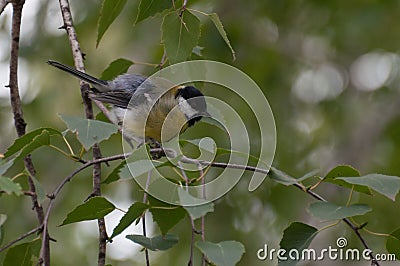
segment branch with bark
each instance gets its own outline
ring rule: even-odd
[[[61,28],[65,29],[68,36],[75,67],[79,70],[84,72],[85,70],[83,61],[84,59],[73,23],[72,15],[70,9],[69,0],[59,0],[59,3],[64,25]],[[102,217],[101,219],[98,219],[99,239],[98,264],[100,266],[104,266],[105,264],[107,236],[105,221]],[[92,119],[94,118],[92,102],[88,96],[89,84],[83,81],[80,81],[81,94],[85,111],[85,115],[87,119]],[[93,190],[91,196],[101,196],[101,163],[95,163],[93,169]],[[95,144],[92,149],[94,161],[102,157],[99,145]],[[44,228],[47,229],[49,216],[53,201],[51,201],[46,214],[46,220],[44,223]],[[96,103],[100,105],[100,109],[105,110],[104,106],[100,103]],[[41,257],[44,256],[43,250],[45,246],[42,246]]]
[[[24,119],[21,100],[19,92],[18,77],[18,68],[19,46],[22,12],[25,1],[21,0],[19,1],[12,1],[13,12],[12,19],[11,42],[10,67],[9,80],[10,98],[14,121],[14,125],[18,136],[20,137],[26,134],[26,123]],[[29,174],[28,176],[29,194],[31,198],[34,209],[41,229],[44,219],[44,213],[43,208],[38,201],[34,180],[36,175],[36,171],[32,161],[31,155],[27,155],[24,159],[24,164]],[[42,244],[43,255],[42,259],[45,264],[49,265],[50,256],[49,252],[50,250],[48,233],[45,229],[43,232],[43,246]],[[5,7],[11,1],[1,1],[0,6],[0,13],[2,13]]]

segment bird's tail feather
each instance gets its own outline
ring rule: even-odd
[[[76,69],[58,62],[52,60],[48,60],[47,63],[50,65],[69,73],[83,80],[92,84],[93,85],[98,85],[102,87],[106,86],[108,85],[107,81],[98,79],[94,77]]]

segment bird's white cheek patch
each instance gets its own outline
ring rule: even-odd
[[[182,112],[189,118],[191,118],[195,117],[198,113],[188,102],[188,101],[181,97],[179,97],[179,107]]]

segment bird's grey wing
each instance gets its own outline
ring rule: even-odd
[[[127,108],[132,97],[132,93],[128,91],[127,91],[113,90],[115,91],[103,92],[93,92],[88,95],[92,99],[100,101],[104,103],[108,103],[118,107],[126,109]]]
[[[151,78],[149,79],[143,76],[134,74],[125,74],[119,76],[112,81],[108,82],[111,90],[106,92],[98,92],[94,91],[90,94],[90,98],[98,100],[102,102],[109,103],[121,108],[128,108],[128,106],[133,107],[140,105],[152,106],[163,94],[173,87],[173,84],[169,81],[163,78]]]
[[[132,94],[134,94],[137,89],[146,81],[147,84],[149,82],[145,80],[148,78],[146,77],[141,75],[135,74],[125,74],[117,76],[114,80],[113,80],[109,82],[110,90],[113,91],[127,91],[131,93]]]
[[[176,85],[168,80],[162,77],[155,76],[151,76],[144,81],[136,90],[130,104],[132,106],[147,103],[145,104],[151,107],[155,103],[166,93]]]
[[[113,80],[109,82],[110,90],[104,92],[93,89],[89,96],[90,98],[106,103],[113,104],[114,106],[126,109],[130,103],[132,97],[134,97],[135,93],[140,86],[144,83],[147,78],[143,76],[135,74],[124,74],[117,77]]]

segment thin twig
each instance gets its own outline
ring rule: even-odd
[[[186,191],[188,191],[189,181],[189,179],[184,169],[181,161],[178,161],[178,166],[182,175],[183,178],[185,182],[185,187]]]
[[[99,220],[98,218],[99,241],[98,266],[104,266],[106,261],[106,246],[108,238],[107,232],[106,229],[105,220],[104,218],[100,218]],[[101,164],[99,163],[95,163],[93,169],[93,190],[92,195],[95,196],[101,196]],[[98,144],[93,145],[93,155],[94,159],[98,159],[102,157],[101,155],[100,148]]]
[[[36,232],[40,232],[43,228],[44,227],[40,226],[33,229],[22,235],[16,239],[8,243],[1,247],[0,248],[0,252],[1,252],[12,246],[18,242],[30,236],[31,235],[35,234]]]
[[[191,225],[191,233],[190,252],[188,266],[193,266],[194,244],[195,242],[195,237],[196,231],[197,231],[195,226],[194,219],[191,217],[189,217]],[[184,179],[185,183],[185,188],[187,192],[189,189],[189,179],[184,169],[181,161],[178,161],[178,166]]]
[[[50,198],[50,202],[48,206],[44,220],[44,229],[47,228],[48,224],[49,216],[53,206],[55,200],[62,189],[66,184],[72,180],[72,178],[85,169],[95,164],[104,163],[116,160],[120,160],[125,158],[131,154],[129,153],[125,154],[121,154],[108,157],[104,157],[99,159],[92,160],[87,162],[75,170],[69,175],[62,180],[62,181],[51,194],[48,195],[48,198]]]
[[[26,131],[26,123],[23,117],[22,105],[19,93],[18,78],[18,68],[19,46],[22,12],[25,1],[23,0],[12,2],[13,10],[12,20],[11,41],[10,69],[9,82],[11,104],[14,117],[14,124],[19,137],[25,135]],[[24,159],[25,168],[29,171],[28,179],[27,177],[33,207],[36,212],[38,223],[42,226],[44,218],[44,212],[42,207],[38,202],[34,180],[36,172],[30,155],[27,155]],[[50,257],[49,253],[50,251],[48,234],[46,230],[44,230],[42,243],[43,251],[46,256],[41,259],[47,264],[45,265],[50,265]]]
[[[71,180],[74,176],[83,170],[92,165],[98,163],[103,163],[111,161],[123,159],[129,157],[131,153],[121,154],[89,161],[73,172],[63,180],[51,195],[49,195],[51,200],[50,205],[52,205],[56,197],[65,184]],[[220,168],[227,168],[245,170],[267,174],[270,172],[269,170],[250,166],[217,162],[197,161],[197,164],[208,165]],[[341,220],[343,220],[355,233],[362,243],[365,249],[370,249],[368,245],[363,237],[360,233],[359,228],[352,223],[349,219],[345,218]],[[295,183],[293,186],[308,194],[317,200],[326,202],[328,201],[314,191],[309,190],[299,183]],[[378,266],[379,264],[376,260],[372,252],[371,251],[370,256],[373,263]],[[156,148],[149,151],[152,153],[159,153],[161,149]],[[48,214],[51,209],[51,206],[49,206],[46,213],[45,222],[48,220]],[[197,160],[185,160],[185,162],[193,163]],[[204,231],[203,227],[201,231]],[[166,152],[169,153],[169,151]]]
[[[179,12],[179,17],[183,18],[182,17],[183,13],[186,9],[187,5],[187,0],[183,0],[183,2],[180,13]],[[182,22],[184,25],[183,21]]]
[[[0,0],[0,15],[2,14],[5,8],[10,2],[9,0]]]
[[[152,171],[151,169],[148,173],[146,182],[145,187],[143,198],[143,203],[147,204],[147,193],[150,182],[151,177],[152,173]],[[142,217],[142,224],[143,236],[147,238],[146,225],[145,212]],[[146,247],[144,250],[145,254],[146,266],[150,266],[150,262],[148,249]]]
[[[73,23],[72,15],[70,11],[69,0],[59,0],[62,15],[65,29],[67,33],[70,44],[75,65],[78,70],[84,71],[83,56]],[[104,218],[98,219],[99,238],[98,266],[104,266],[105,264],[107,238],[108,240]],[[88,96],[89,85],[81,80],[81,94],[83,101],[85,113],[87,119],[93,119],[94,117],[92,102]],[[92,196],[101,196],[101,164],[94,164],[93,173],[93,189]],[[97,143],[92,148],[94,160],[101,158],[101,151]],[[111,117],[107,110],[101,102],[95,102],[109,119]]]
[[[111,113],[103,103],[97,100],[92,99],[94,100],[92,100],[100,110],[106,117],[109,121],[116,125],[118,124],[118,120],[117,122],[116,117],[111,114]]]
[[[205,180],[205,174],[204,172],[201,164],[198,164],[198,168],[199,168],[202,186],[202,195],[203,199],[206,199]],[[202,216],[201,219],[201,238],[204,243],[205,240],[205,216]],[[201,265],[204,266],[206,265],[206,258],[204,254],[202,252],[201,263],[202,261]]]
[[[22,191],[22,193],[26,196],[31,196],[29,197],[36,196],[36,193],[34,193],[31,191]],[[6,191],[2,190],[0,190],[0,194],[6,193]]]
[[[193,266],[193,260],[194,250],[195,238],[196,230],[194,221],[192,217],[188,217],[190,218],[191,228],[191,239],[190,250],[190,254],[189,259],[188,266]]]
[[[359,228],[355,225],[347,218],[343,218],[342,221],[344,221],[354,232],[357,236],[361,242],[365,249],[371,250],[363,237],[362,236],[359,231]],[[316,199],[320,201],[326,202],[328,201],[318,194],[310,190],[308,190],[303,186],[297,183],[292,185],[294,186],[305,192],[310,195]],[[380,266],[378,265],[380,265],[377,261],[374,255],[371,251],[369,255],[371,259],[372,265]]]
[[[162,69],[165,64],[167,60],[167,54],[165,49],[164,47],[164,51],[160,62],[157,66],[160,68],[158,69]]]
[[[229,168],[247,170],[262,173],[268,174],[269,170],[259,168],[251,166],[240,165],[232,164],[228,164],[216,162],[211,162],[211,165],[215,167],[224,168]],[[354,232],[357,236],[361,242],[365,249],[371,250],[363,237],[362,236],[359,231],[359,228],[352,223],[349,219],[345,218],[343,219],[342,219]],[[318,194],[310,190],[309,190],[302,185],[298,183],[296,183],[292,185],[294,186],[318,200],[321,201],[327,202],[328,201]],[[379,266],[380,265],[371,251],[369,255],[371,259],[373,265]],[[207,162],[201,162],[199,163],[206,164],[208,163]]]

